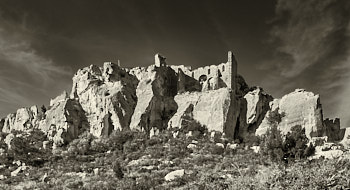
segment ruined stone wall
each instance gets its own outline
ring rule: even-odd
[[[220,77],[223,82],[224,82],[226,86],[236,91],[236,86],[237,80],[236,82],[237,70],[237,62],[235,58],[235,57],[231,51],[229,51],[228,54],[228,60],[226,63],[222,63],[218,65],[213,65],[202,67],[200,67],[194,70],[193,71],[191,67],[189,67],[182,65],[171,65],[170,67],[176,71],[178,73],[180,68],[184,74],[185,74],[199,81],[201,81],[204,77],[205,79],[206,80],[210,80],[208,79],[213,78]]]
[[[328,137],[328,141],[332,142],[337,141],[339,141],[343,139],[345,133],[345,129],[340,129],[340,120],[339,118],[333,119],[335,120],[331,119],[328,118],[324,120],[324,132],[323,136],[327,136]]]

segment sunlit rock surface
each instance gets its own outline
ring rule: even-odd
[[[155,133],[160,130],[166,129],[168,121],[177,110],[177,105],[175,101],[174,102],[174,97],[177,93],[177,77],[175,71],[169,67],[163,66],[158,67],[154,65],[144,68],[139,68],[133,69],[129,72],[134,75],[139,79],[139,83],[136,90],[137,100],[137,104],[133,115],[131,120],[130,127],[131,129],[144,131],[148,133]]]
[[[298,89],[293,92],[284,96],[278,100],[276,99],[270,102],[270,111],[273,111],[277,109],[280,114],[284,113],[285,115],[282,119],[278,126],[281,132],[285,134],[290,131],[293,126],[299,125],[305,128],[305,133],[310,140],[312,136],[321,136],[323,132],[323,124],[322,107],[320,103],[319,95],[316,95],[311,92],[308,92],[302,89]],[[266,130],[269,128],[269,124],[267,118],[269,114],[267,113],[262,123],[256,131],[256,135],[260,135],[265,134]]]
[[[85,114],[83,110],[78,101],[70,99],[66,99],[66,100],[55,103],[46,113],[46,118],[40,122],[39,128],[43,131],[47,133],[48,138],[53,141],[57,145],[62,145],[66,143],[70,142],[79,136],[83,132],[89,130],[89,125],[86,119]]]
[[[232,114],[235,108],[237,109],[237,105],[235,106],[232,99],[232,91],[227,88],[223,88],[211,91],[203,92],[198,92],[186,93],[180,94],[175,96],[175,100],[178,106],[178,109],[174,116],[171,118],[168,124],[169,127],[177,127],[181,128],[181,120],[187,109],[192,105],[193,106],[192,115],[193,113],[193,118],[201,124],[207,127],[209,131],[215,130],[221,132],[228,134],[233,134],[235,129],[236,118],[234,116],[238,114]]]
[[[103,131],[121,130],[129,127],[130,121],[135,108],[137,99],[136,94],[136,86],[138,82],[137,78],[135,76],[131,75],[114,63],[105,62],[102,69],[94,65],[85,68],[78,71],[73,78],[73,86],[71,94],[71,98],[77,99],[81,105],[86,115],[86,117],[91,127],[90,132],[94,135],[98,137],[102,136]]]
[[[273,99],[274,98],[270,95],[264,92],[262,88],[258,87],[253,90],[249,91],[244,97],[246,101],[247,106],[246,121],[248,125],[248,128],[249,132],[255,132],[258,127],[262,122],[266,114],[269,110],[270,109],[269,104]]]
[[[21,108],[16,111],[16,113],[9,114],[6,118],[4,118],[2,122],[3,124],[2,128],[2,132],[10,132],[14,130],[22,131],[30,129],[38,125],[40,119],[39,116],[39,112],[37,106],[33,106],[29,108]]]

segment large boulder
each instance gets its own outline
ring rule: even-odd
[[[221,88],[221,89],[203,92],[196,92],[179,94],[175,96],[175,100],[178,106],[178,110],[170,120],[168,124],[169,128],[176,127],[181,128],[182,119],[184,115],[188,115],[188,107],[194,107],[191,109],[192,113],[193,119],[197,121],[202,125],[207,127],[209,131],[216,131],[224,133],[229,136],[233,137],[238,116],[238,111],[239,109],[237,101],[234,100],[231,89],[227,88]]]
[[[323,130],[324,129],[323,124],[322,107],[320,103],[319,95],[315,95],[314,93],[306,91],[302,89],[298,89],[293,92],[284,96],[280,99],[276,99],[270,102],[270,112],[274,111],[278,111],[280,114],[284,113],[285,117],[282,117],[282,121],[278,124],[278,128],[280,129],[283,134],[290,132],[292,127],[299,125],[305,129],[306,136],[310,139],[316,136],[322,136]],[[270,125],[267,118],[270,115],[267,113],[264,119],[256,131],[255,135],[260,135],[265,134]]]
[[[2,124],[3,122],[2,131],[8,133],[14,130],[21,131],[29,130],[33,128],[34,127],[38,126],[39,123],[41,118],[38,110],[37,106],[33,106],[29,108],[21,108],[16,111],[16,113],[12,113],[8,115],[7,116],[7,117],[3,119]]]
[[[47,133],[49,140],[53,140],[54,144],[59,146],[64,144],[70,142],[79,136],[80,134],[89,129],[89,125],[86,119],[85,114],[81,106],[77,100],[71,99],[66,99],[53,104],[49,110],[46,111],[46,116],[45,120],[41,121],[39,127],[41,130]]]
[[[154,65],[144,68],[136,68],[131,70],[130,73],[136,76],[140,81],[138,85],[136,90],[137,100],[137,104],[133,115],[131,119],[130,127],[131,129],[144,131],[152,135],[153,134],[160,130],[166,129],[168,121],[177,110],[177,105],[175,101],[174,102],[174,97],[177,93],[177,77],[175,71],[169,67],[163,66],[158,67]]]
[[[113,130],[121,130],[129,128],[130,121],[133,114],[137,99],[136,94],[136,86],[138,82],[137,78],[135,76],[131,75],[124,69],[119,67],[116,63],[105,62],[102,68],[92,65],[89,67],[84,68],[78,71],[73,78],[73,88],[70,97],[79,101],[79,102],[86,114],[87,119],[91,127],[90,132],[95,136],[99,137],[104,134],[108,135]],[[108,131],[107,134],[103,132]]]

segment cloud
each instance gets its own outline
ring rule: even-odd
[[[278,91],[281,91],[281,86],[288,86],[289,91],[299,87],[305,88],[316,91],[321,94],[321,98],[325,109],[326,115],[333,117],[337,115],[341,117],[343,127],[350,127],[350,100],[346,97],[350,97],[350,78],[349,74],[350,68],[350,35],[350,1],[344,0],[323,0],[325,1],[311,0],[307,1],[301,0],[278,0],[275,9],[275,17],[272,23],[273,26],[270,32],[271,39],[269,40],[276,50],[274,59],[268,61],[262,68],[275,70],[275,75],[267,79],[270,86]],[[274,78],[280,78],[280,81],[270,81]],[[286,91],[286,87],[282,90]]]
[[[14,28],[8,27],[8,24],[3,26],[0,25],[0,106],[0,115],[3,116],[11,112],[14,112],[18,107],[29,106],[40,103],[42,104],[50,99],[47,98],[51,95],[50,90],[56,87],[62,87],[64,82],[61,78],[68,78],[72,75],[72,71],[69,68],[56,65],[52,60],[41,55],[33,48],[31,46],[30,38],[21,34],[20,28],[16,31],[11,30]]]

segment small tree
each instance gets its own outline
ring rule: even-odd
[[[283,140],[281,132],[278,128],[277,125],[272,125],[270,129],[268,129],[268,130],[264,136],[262,142],[261,140],[260,149],[260,153],[264,156],[269,156],[269,157],[272,161],[276,161],[278,162],[283,160],[284,154],[283,144]]]
[[[305,133],[305,128],[301,128],[303,127],[299,125],[295,125],[297,126],[292,127],[290,132],[287,133],[284,143],[283,142],[284,156],[285,158],[290,160],[299,159],[305,158],[313,154],[315,150],[311,142],[310,146],[307,145],[309,140],[308,139]]]
[[[124,176],[124,174],[122,168],[120,164],[116,159],[112,164],[112,167],[115,174],[118,179],[122,179]]]

